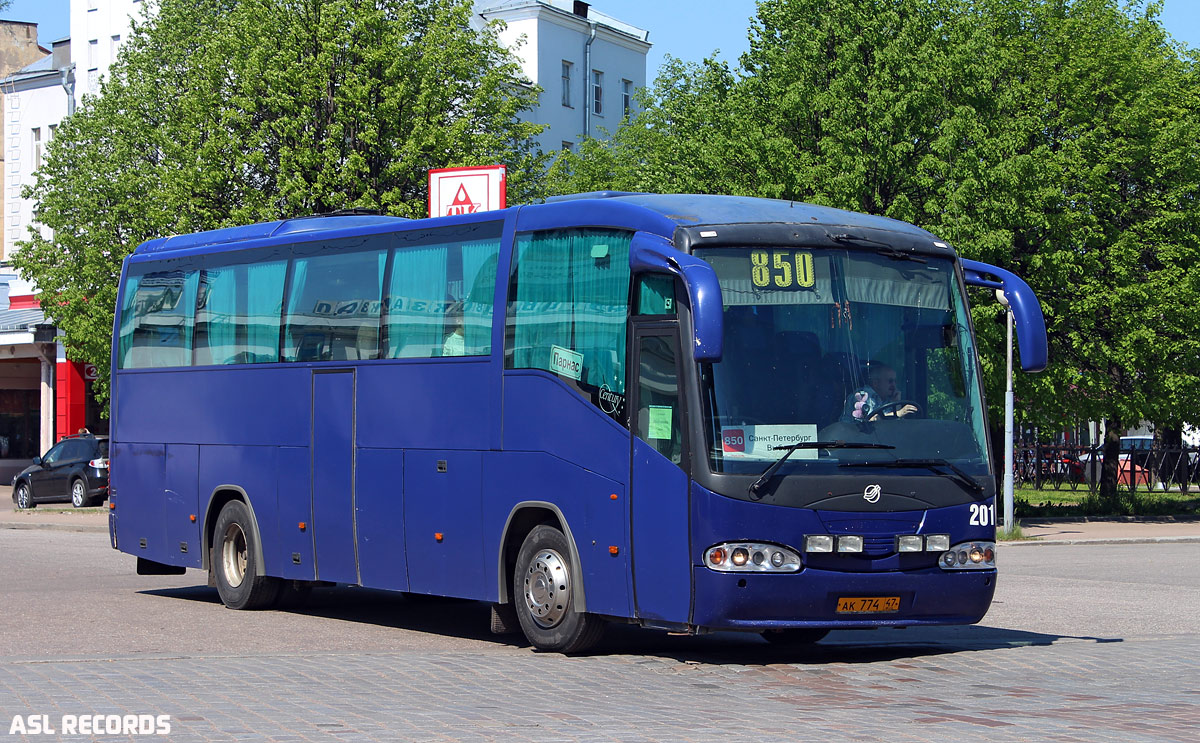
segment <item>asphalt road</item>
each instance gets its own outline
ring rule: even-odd
[[[411,601],[395,594],[344,587],[318,589],[304,611],[235,612],[224,608],[200,571],[172,577],[136,577],[133,558],[111,550],[103,534],[0,530],[0,729],[17,716],[98,713],[172,715],[171,740],[714,740],[917,740],[1194,741],[1200,722],[1200,547],[1193,543],[1000,548],[1001,576],[993,608],[980,626],[834,633],[810,651],[787,654],[751,635],[676,636],[624,626],[611,630],[595,656],[575,658],[533,652],[518,638],[489,635],[486,606],[470,602]],[[119,734],[98,740],[132,740]]]

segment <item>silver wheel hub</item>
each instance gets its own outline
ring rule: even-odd
[[[245,534],[240,525],[235,523],[229,525],[224,535],[221,552],[222,571],[226,581],[230,587],[235,588],[239,587],[245,578],[247,563],[247,547]]]
[[[82,483],[78,481],[76,481],[72,488],[72,497],[74,505],[82,505],[84,498],[84,487]]]
[[[534,620],[540,627],[548,629],[559,624],[569,609],[571,598],[570,576],[565,561],[559,553],[551,549],[542,549],[536,554],[524,577],[524,598],[527,609]]]

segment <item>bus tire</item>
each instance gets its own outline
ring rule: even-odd
[[[762,637],[772,644],[787,647],[800,647],[814,644],[828,635],[831,630],[819,628],[792,628],[779,630],[770,630],[762,632]]]
[[[518,553],[513,579],[514,602],[521,629],[531,644],[539,650],[575,653],[589,649],[599,641],[605,628],[605,622],[597,616],[575,611],[573,607],[574,592],[570,545],[563,533],[553,526],[537,525],[526,537]]]
[[[256,556],[257,548],[257,535],[248,509],[244,503],[234,500],[226,504],[220,512],[214,529],[210,565],[221,600],[230,609],[257,609],[272,605],[279,595],[280,583],[278,579],[263,575]]]

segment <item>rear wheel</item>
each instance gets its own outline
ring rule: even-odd
[[[88,496],[88,491],[86,482],[80,478],[76,478],[71,485],[71,501],[74,508],[83,508],[92,504]]]
[[[780,630],[769,630],[762,633],[763,638],[773,644],[782,646],[799,647],[814,644],[829,634],[830,629],[812,628],[793,628]]]
[[[37,506],[33,500],[31,490],[27,482],[22,481],[17,487],[16,494],[16,504],[19,509],[31,509]]]
[[[584,651],[597,643],[603,634],[605,623],[599,617],[575,611],[573,605],[575,587],[573,579],[569,543],[561,531],[548,525],[538,525],[528,534],[518,554],[513,583],[514,602],[521,628],[528,640],[538,649],[568,653]]]
[[[281,585],[279,579],[261,575],[262,567],[258,565],[256,535],[248,508],[240,501],[230,501],[221,511],[216,522],[210,559],[210,566],[221,600],[227,607],[235,609],[256,609],[272,605],[279,595]]]

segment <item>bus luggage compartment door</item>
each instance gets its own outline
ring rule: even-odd
[[[350,583],[359,583],[354,514],[354,454],[355,376],[352,370],[313,372],[312,423],[311,441],[313,528],[317,575],[320,580]]]

